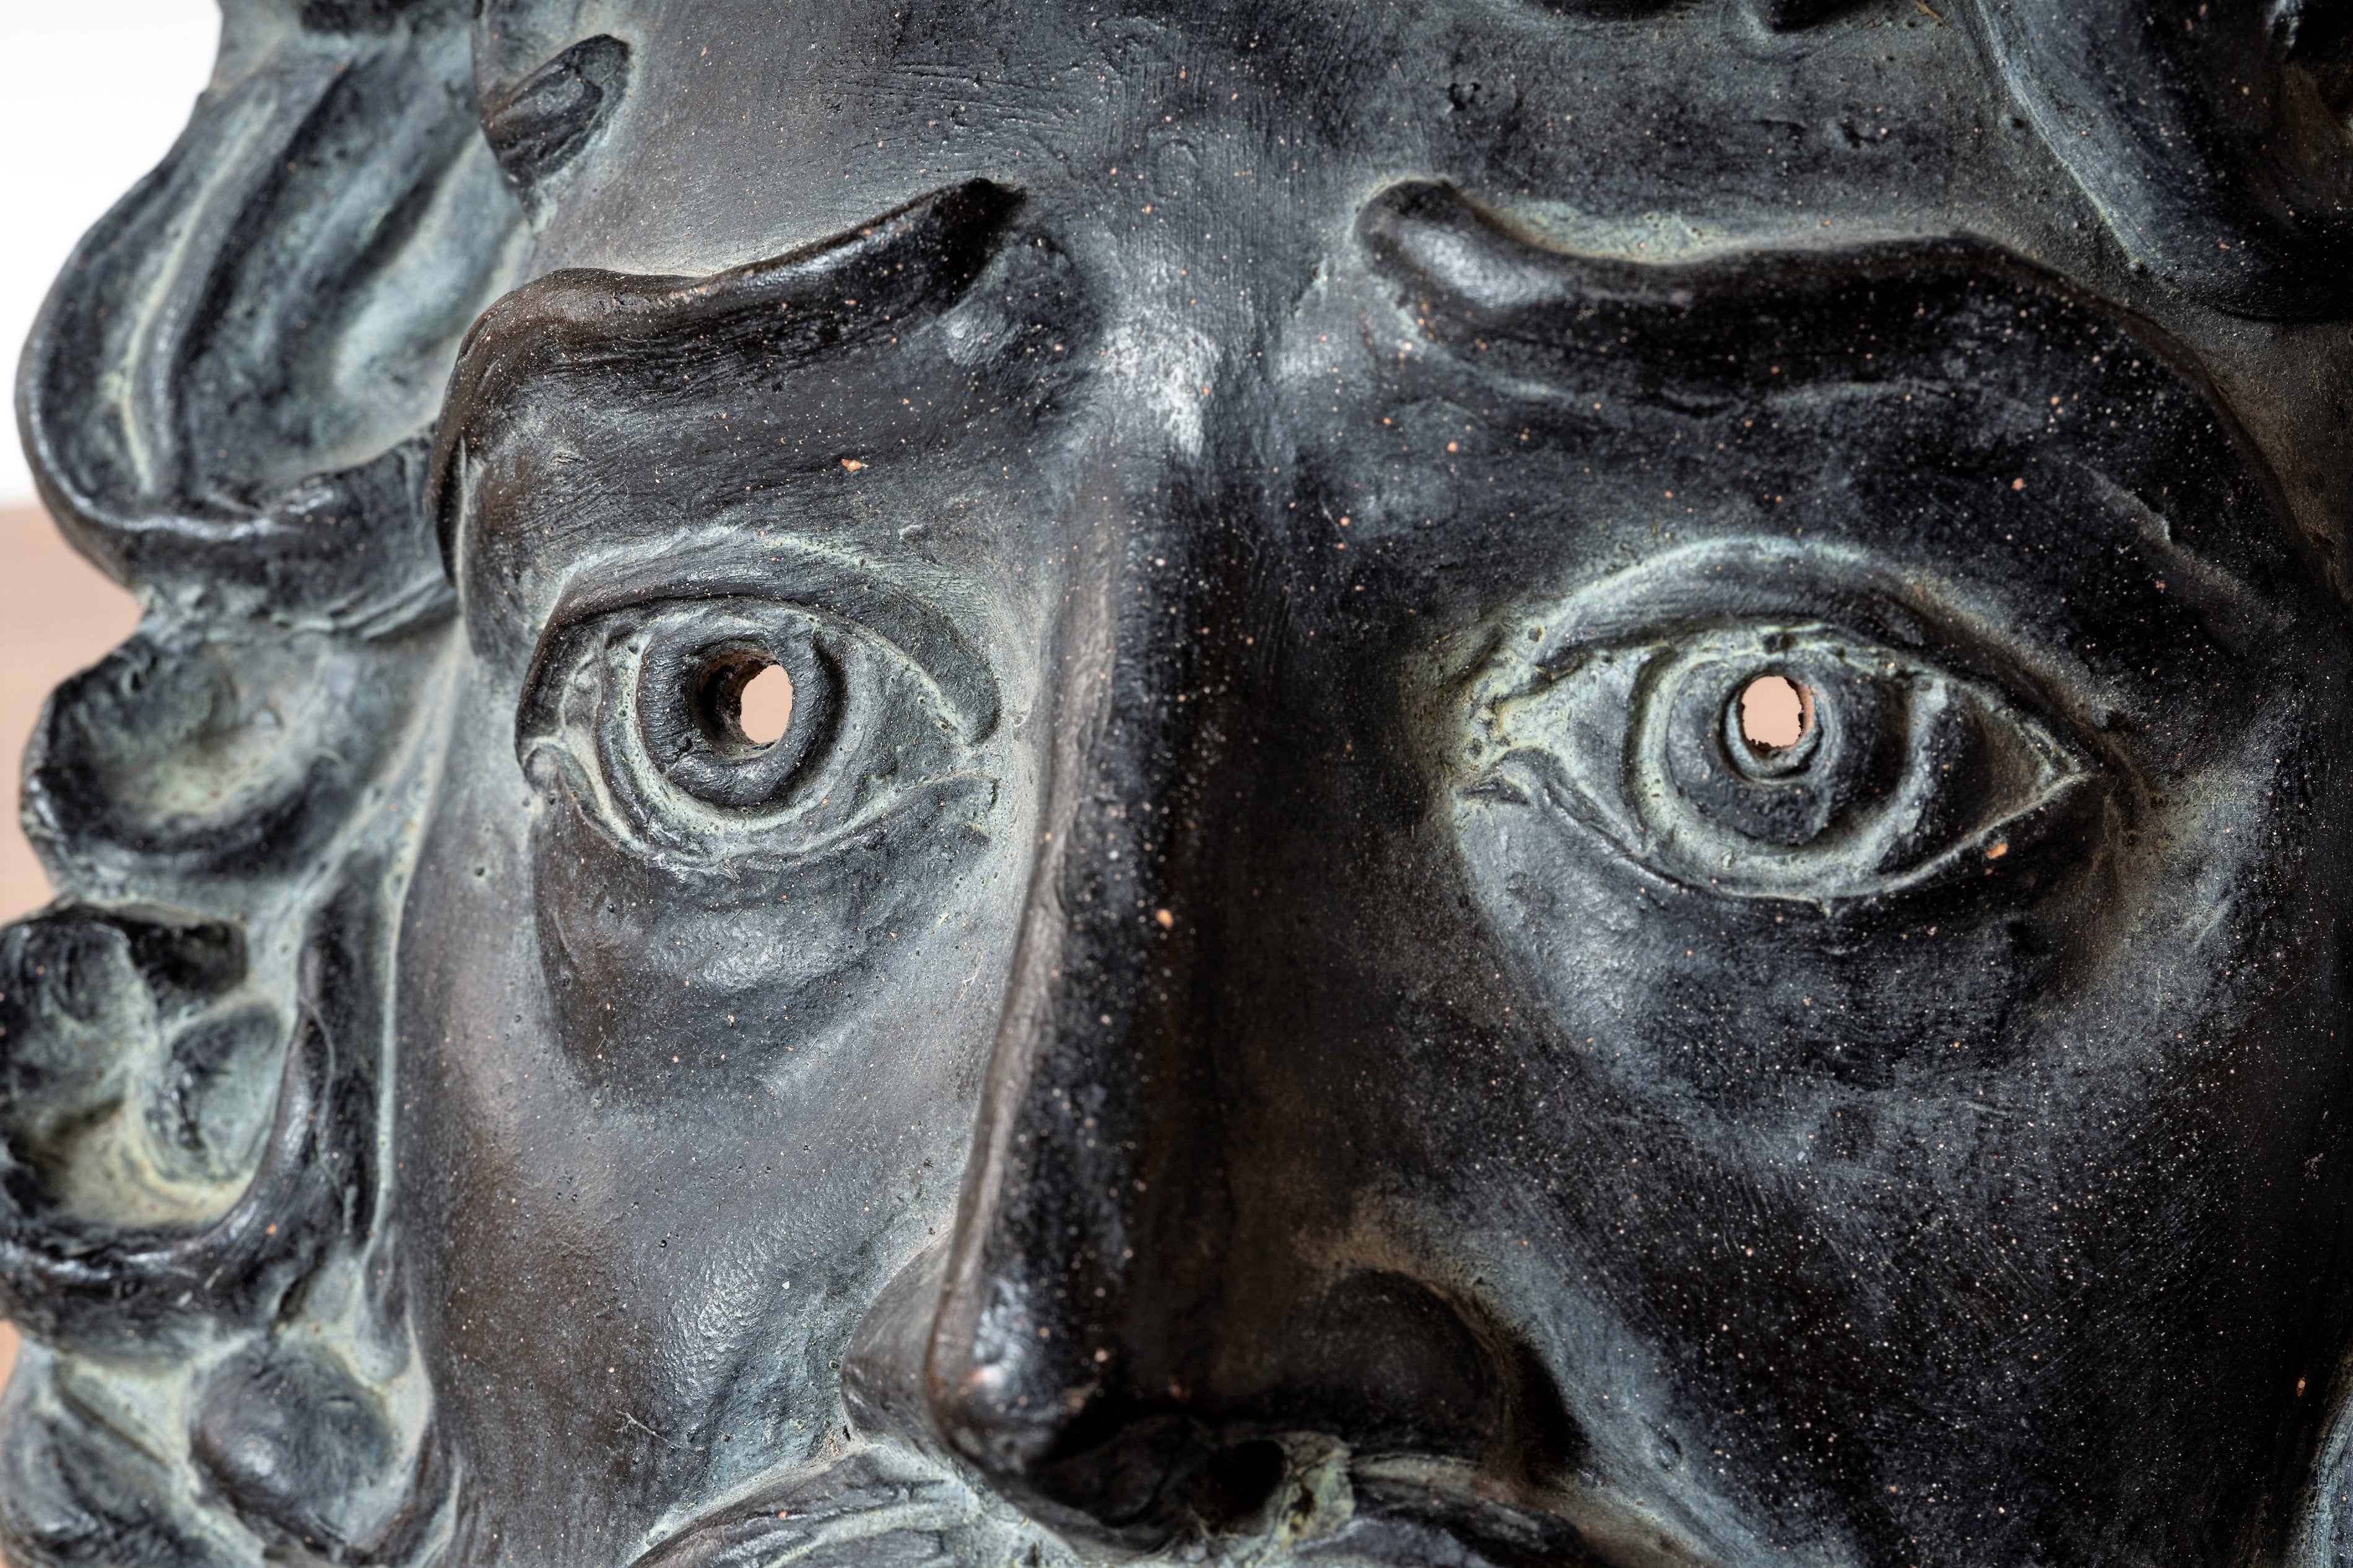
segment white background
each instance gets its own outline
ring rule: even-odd
[[[17,440],[13,402],[15,365],[41,300],[79,237],[170,148],[210,72],[220,22],[214,0],[0,0],[0,361],[8,367],[8,412],[0,446],[0,509],[30,501],[34,492]]]

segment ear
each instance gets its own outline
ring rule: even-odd
[[[1971,0],[1975,34],[2025,114],[2094,205],[2126,254],[2203,303],[2240,315],[2282,319],[2338,315],[2353,309],[2353,142],[2347,119],[2353,63],[2353,10],[2337,0]]]
[[[46,501],[76,545],[118,579],[218,609],[313,625],[412,616],[439,597],[438,563],[416,508],[417,455],[462,331],[516,271],[523,232],[521,210],[480,132],[471,76],[469,6],[460,0],[311,0],[289,18],[284,5],[227,0],[221,62],[188,127],[164,163],[98,224],[70,259],[28,340],[19,375],[19,421]]]

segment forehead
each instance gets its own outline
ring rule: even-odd
[[[707,271],[791,249],[961,177],[1005,179],[1211,265],[1243,251],[1264,259],[1354,209],[1373,180],[1430,171],[1633,252],[1812,233],[1830,216],[1842,240],[1968,220],[1974,191],[2010,188],[1970,108],[1983,94],[1963,32],[1917,13],[1802,37],[1778,37],[1732,14],[1703,26],[1653,26],[1531,4],[1353,6],[1173,5],[1133,9],[1072,3],[1016,7],[912,3],[777,6],[726,1],[619,7],[492,3],[480,27],[484,92],[493,101],[575,39],[604,29],[629,46],[629,87],[592,159],[567,185],[542,243],[563,260],[633,271]],[[1969,226],[2011,240],[1997,210]]]

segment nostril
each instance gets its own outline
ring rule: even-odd
[[[1283,1446],[1275,1439],[1220,1433],[1192,1416],[1135,1415],[1112,1430],[1107,1440],[1039,1470],[1040,1495],[1084,1520],[1080,1531],[1129,1551],[1154,1549],[1173,1539],[1253,1533],[1261,1528],[1292,1468]]]
[[[1286,1455],[1279,1443],[1260,1438],[1216,1450],[1204,1466],[1193,1511],[1215,1532],[1223,1532],[1263,1511],[1286,1476]]]
[[[934,1380],[928,1399],[934,1429],[1009,1501],[1074,1536],[1129,1551],[1153,1551],[1179,1537],[1252,1534],[1272,1527],[1267,1514],[1295,1477],[1293,1446],[1304,1440],[1342,1455],[1413,1457],[1464,1462],[1492,1475],[1536,1479],[1578,1462],[1583,1444],[1550,1379],[1524,1344],[1474,1307],[1404,1273],[1366,1269],[1341,1278],[1290,1310],[1226,1312],[1220,1342],[1180,1378],[1166,1366],[1135,1379],[1124,1355],[1087,1380],[1084,1398],[1058,1398],[1050,1340],[988,1368],[1004,1376],[984,1395],[971,1377]],[[968,1374],[981,1364],[966,1357],[953,1363]]]

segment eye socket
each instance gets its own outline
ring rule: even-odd
[[[518,753],[527,772],[549,795],[564,794],[622,844],[663,861],[709,864],[763,858],[784,861],[816,853],[881,821],[909,798],[987,785],[965,771],[965,740],[938,684],[900,647],[865,626],[800,605],[740,597],[624,604],[559,625],[543,639],[518,714]],[[745,722],[744,699],[757,683],[782,680],[790,702],[780,730],[756,738]]]
[[[1631,858],[1680,881],[1724,893],[1827,902],[1893,895],[2023,856],[2065,819],[2095,775],[2088,759],[2011,695],[1899,650],[1819,624],[1696,627],[1665,640],[1525,647],[1514,643],[1474,685],[1471,754],[1476,795],[1526,797],[1533,789],[1616,842]],[[1778,700],[1786,709],[1778,731],[1765,734],[1766,707]]]

